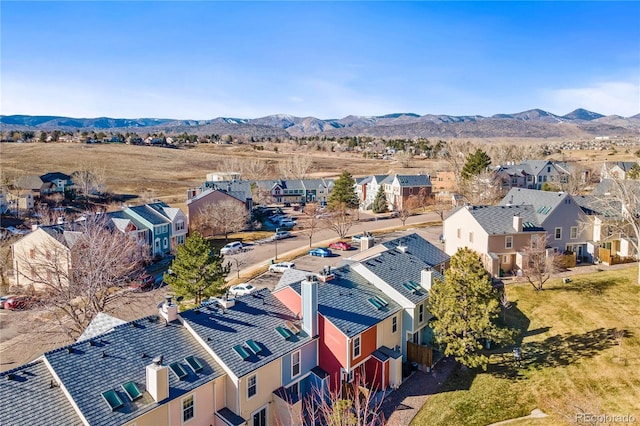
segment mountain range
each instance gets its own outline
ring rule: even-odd
[[[462,116],[404,113],[397,113],[378,116],[359,116],[351,115],[338,119],[322,119],[281,114],[252,119],[221,117],[209,120],[182,120],[149,118],[129,119],[101,117],[97,118],[78,118],[51,116],[0,115],[1,130],[45,130],[84,131],[99,130],[103,131],[148,133],[159,132],[171,133],[220,134],[263,137],[267,136],[280,137],[294,136],[298,137],[323,135],[336,137],[361,136],[392,138],[488,138],[497,137],[532,138],[614,136],[637,136],[640,130],[640,114],[629,117],[613,115],[607,116],[583,109],[577,109],[561,117],[540,109],[511,114],[498,114],[488,117],[478,115]]]

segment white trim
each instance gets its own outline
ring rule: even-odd
[[[249,426],[253,426],[254,425],[253,418],[255,414],[259,413],[264,410],[265,412],[265,425],[269,425],[269,415],[268,404],[261,407],[255,411],[251,413],[247,423]]]
[[[257,395],[258,395],[258,388],[257,373],[255,373],[247,377],[246,384],[246,394],[247,398],[245,399],[249,400],[253,398]],[[255,392],[253,395],[249,395],[249,391],[250,387],[249,385],[251,378],[255,378],[255,382],[254,386],[255,388]]]
[[[562,227],[555,227],[554,232],[554,239],[557,240],[561,240],[562,238]],[[560,232],[560,236],[558,236],[558,229]]]
[[[295,378],[299,376],[300,376],[302,369],[302,362],[301,351],[299,348],[298,350],[291,353],[291,358],[290,356],[291,362],[291,379]],[[294,375],[294,355],[298,354],[298,373]]]
[[[186,397],[181,398],[180,402],[181,420],[181,424],[185,424],[188,423],[196,418],[196,402],[195,393],[193,393],[193,394],[185,396]],[[188,399],[190,398],[192,399],[192,403],[191,407],[192,411],[192,417],[186,420],[185,421],[184,416],[185,412],[184,401]]]
[[[509,235],[508,235],[506,236],[505,237],[505,249],[509,249],[513,248],[513,236]]]
[[[359,334],[352,339],[352,359],[356,359],[362,355],[362,342],[361,335]],[[358,342],[358,353],[356,356],[356,339]]]

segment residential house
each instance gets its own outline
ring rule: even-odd
[[[106,212],[104,216],[108,218],[107,225],[110,229],[119,231],[127,235],[131,240],[135,241],[140,245],[147,245],[150,240],[150,230],[141,223],[123,211]]]
[[[270,424],[299,424],[303,416],[296,417],[295,413],[302,413],[305,399],[314,395],[317,388],[326,388],[326,375],[316,369],[318,349],[317,332],[317,319],[313,314],[317,302],[314,287],[309,284],[302,310],[292,311],[266,289],[234,299],[219,299],[217,303],[206,305],[180,314],[184,325],[196,337],[209,353],[221,366],[226,374],[224,382],[224,398],[221,402],[226,409],[218,411],[217,415],[228,424],[247,423],[258,426]]]
[[[149,231],[147,244],[149,245],[152,256],[164,256],[169,254],[174,251],[176,246],[184,242],[188,229],[188,224],[186,216],[182,213],[180,209],[171,208],[165,203],[159,202],[138,206],[128,207],[124,212],[129,217],[136,221]]]
[[[396,175],[389,176],[381,183],[384,189],[385,194],[391,210],[396,211],[404,209],[407,205],[407,200],[411,197],[418,197],[431,198],[432,186],[429,175]]]
[[[495,172],[502,182],[502,187],[505,192],[513,187],[532,189],[541,189],[543,184],[547,183],[559,185],[567,182],[570,175],[569,166],[565,163],[554,162],[549,160],[526,160],[518,164],[510,164],[498,166]]]
[[[433,332],[429,326],[429,322],[432,316],[427,309],[427,301],[430,289],[435,279],[443,279],[443,274],[449,265],[450,256],[420,236],[416,233],[380,244],[351,257],[346,261],[351,262],[351,268],[375,286],[389,298],[399,304],[403,310],[401,325],[401,351],[404,361],[408,360],[407,341],[417,345],[432,347]],[[410,362],[416,361],[410,358]]]
[[[10,210],[10,204],[8,200],[7,199],[7,189],[4,187],[0,187],[0,214],[7,214]]]
[[[523,268],[522,250],[530,245],[532,238],[540,238],[547,232],[539,224],[535,209],[530,205],[501,205],[499,206],[466,206],[455,209],[444,221],[443,225],[444,251],[449,255],[455,254],[459,248],[466,247],[478,253],[485,268],[493,277],[502,276],[510,271],[516,271]]]
[[[63,194],[73,186],[71,176],[60,172],[50,172],[39,177],[43,183],[41,190],[41,194],[63,193]]]
[[[630,170],[634,167],[640,167],[640,162],[634,161],[618,161],[616,162],[607,162],[603,163],[601,170],[601,179],[620,179],[624,180],[628,178],[627,175]]]
[[[233,203],[246,209],[247,207],[247,201],[251,200],[251,198],[244,201],[225,191],[214,189],[208,189],[187,200],[187,205],[190,222],[192,227],[198,227],[200,223],[200,217],[208,206],[212,205],[214,206],[224,202]]]
[[[561,253],[568,252],[576,253],[577,259],[589,262],[593,262],[593,247],[587,244],[592,238],[593,229],[588,225],[589,221],[583,210],[574,200],[572,196],[564,192],[537,191],[532,189],[512,188],[499,204],[504,206],[513,205],[528,205],[533,207],[538,224],[548,232],[547,242],[548,246]]]
[[[429,176],[432,183],[432,192],[438,201],[444,203],[453,203],[453,197],[456,193],[457,185],[456,176],[454,172],[446,171],[439,171]]]
[[[399,386],[402,380],[402,356],[400,352],[402,319],[401,307],[350,267],[346,265],[333,270],[328,270],[318,276],[319,281],[311,274],[303,279],[301,275],[302,271],[292,270],[285,272],[273,294],[292,310],[302,312],[303,321],[310,315],[317,318],[317,332],[319,336],[318,355],[318,365],[329,377],[332,391],[336,391],[353,382],[359,376],[368,387],[380,390]],[[313,286],[317,286],[317,314],[313,315],[315,303],[310,306],[305,305],[305,295],[309,292],[313,293]]]
[[[63,225],[52,225],[39,227],[11,245],[11,249],[14,277],[14,284],[20,287],[34,291],[41,291],[46,289],[44,282],[49,282],[53,279],[57,279],[64,284],[67,280],[70,267],[70,250],[74,245],[80,233]],[[51,277],[52,270],[60,270],[58,277]]]
[[[389,175],[372,175],[364,178],[356,179],[356,193],[360,202],[360,210],[370,210],[383,180],[384,181]]]

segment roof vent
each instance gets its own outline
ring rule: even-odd
[[[6,375],[8,381],[9,380],[15,380],[16,378],[15,374],[11,373]]]
[[[153,364],[157,365],[161,365],[163,361],[163,356],[161,355],[156,357],[152,359]]]
[[[403,253],[407,253],[408,249],[409,248],[405,245],[399,245],[398,247],[397,245],[397,250]]]

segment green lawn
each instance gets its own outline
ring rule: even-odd
[[[578,408],[590,413],[616,415],[632,414],[640,421],[640,285],[636,284],[637,272],[636,266],[625,269],[573,276],[572,282],[564,284],[559,279],[550,281],[542,292],[535,292],[528,283],[507,285],[507,293],[514,306],[506,312],[507,325],[521,329],[520,343],[522,350],[523,360],[521,368],[512,363],[511,348],[493,352],[487,372],[465,369],[457,369],[438,394],[431,396],[413,421],[411,425],[484,425],[529,414],[532,409],[539,408],[551,416],[545,419],[526,420],[513,423],[519,425],[555,425],[567,420],[574,421]],[[624,330],[621,347],[615,337],[616,330]]]

